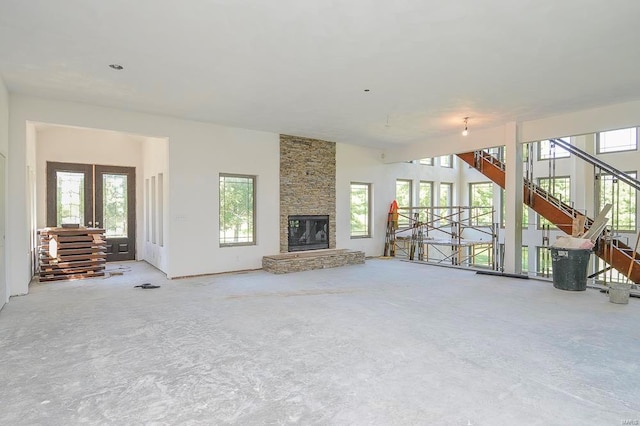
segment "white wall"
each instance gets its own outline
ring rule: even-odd
[[[143,154],[142,145],[144,138],[138,136],[117,132],[83,128],[49,125],[35,124],[36,134],[36,184],[37,228],[46,227],[46,186],[46,162],[59,162],[132,167],[136,168],[136,236],[137,258],[142,258],[139,254],[143,244],[143,224],[144,216],[140,213],[143,209],[142,183],[143,171]]]
[[[0,80],[0,153],[4,158],[4,167],[0,169],[0,186],[0,247],[0,310],[7,301],[10,293],[8,286],[7,259],[5,243],[6,220],[7,194],[7,169],[9,137],[9,95],[1,77]]]
[[[11,294],[27,293],[30,276],[28,205],[26,201],[27,185],[25,166],[29,160],[26,146],[28,121],[107,130],[168,139],[168,209],[166,238],[172,243],[167,246],[167,276],[173,277],[260,268],[262,256],[279,252],[279,134],[253,131],[204,123],[69,102],[48,100],[14,94],[10,102],[10,133],[9,146],[11,158],[9,172],[12,183],[9,196],[12,201],[9,211],[8,245],[13,253],[10,274]],[[257,245],[251,246],[219,248],[218,243],[218,190],[220,173],[257,175]]]
[[[168,140],[159,138],[147,138],[143,143],[144,176],[140,177],[144,190],[144,210],[139,210],[139,215],[144,215],[144,250],[142,258],[166,273],[168,265],[167,255],[170,244],[167,218],[171,217],[168,203],[169,195],[168,191],[169,185],[168,162]],[[147,194],[146,182],[150,182],[154,177],[158,183],[160,176],[162,176],[162,195],[160,189],[156,185],[156,208],[150,206],[151,194]],[[156,239],[150,238],[153,231],[152,227],[155,222]],[[152,214],[155,214],[156,220],[152,221]]]

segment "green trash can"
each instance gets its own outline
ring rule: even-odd
[[[553,278],[554,287],[562,290],[575,291],[585,291],[587,282],[587,272],[591,251],[587,249],[570,249],[551,247]]]

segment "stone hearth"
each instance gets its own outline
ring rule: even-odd
[[[316,250],[304,252],[296,252],[286,253],[270,256],[264,256],[262,262],[262,266],[265,271],[278,274],[336,267],[359,264],[363,264],[365,260],[364,252],[344,249],[327,249],[325,250]]]

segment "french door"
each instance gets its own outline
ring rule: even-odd
[[[135,260],[135,168],[86,164],[47,162],[47,226],[53,227],[71,223],[89,227],[104,228],[107,246],[107,261]]]

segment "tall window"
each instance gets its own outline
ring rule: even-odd
[[[527,246],[522,246],[522,272],[528,272],[529,252],[529,247]]]
[[[408,180],[398,179],[396,182],[396,200],[399,207],[410,207],[412,204],[412,181]]]
[[[423,165],[428,165],[432,166],[434,164],[433,159],[434,158],[424,158],[419,160],[419,163]]]
[[[220,207],[219,212],[220,232],[219,241],[221,246],[240,245],[248,245],[255,244],[255,188],[256,176],[251,176],[224,174],[220,174],[219,181],[219,195]]]
[[[412,181],[408,180],[398,179],[396,182],[396,200],[399,207],[411,207],[413,203],[412,192]],[[410,218],[412,217],[411,211],[407,209],[399,211],[398,225],[402,227],[403,226],[408,226],[410,222]]]
[[[439,187],[439,191],[438,206],[443,207],[450,207],[453,203],[453,183],[440,183]],[[439,214],[440,218],[440,225],[448,224],[450,222],[451,208],[440,208],[437,213]]]
[[[370,184],[364,183],[351,183],[350,199],[351,221],[351,238],[359,238],[370,237],[371,210],[370,205]]]
[[[538,160],[545,160],[555,158],[562,158],[569,157],[570,153],[563,148],[553,143],[548,140],[538,141]],[[569,138],[560,138],[563,140],[569,142]]]
[[[607,214],[608,222],[612,229],[623,231],[635,231],[636,227],[636,192],[634,188],[610,175],[601,175],[599,182],[600,199],[599,200],[599,209],[602,209],[607,202],[615,207]],[[625,173],[630,177],[636,179],[636,172]]]
[[[420,181],[419,192],[419,207],[433,207],[433,182],[424,181]],[[420,210],[420,220],[424,222],[429,221],[428,215],[426,210]]]
[[[448,155],[446,156],[441,156],[440,159],[440,166],[443,167],[452,168],[453,166],[453,157],[452,155]]]
[[[637,128],[624,129],[597,133],[597,154],[624,151],[635,150],[637,149]]]
[[[565,203],[570,203],[570,177],[556,177],[554,178],[538,178],[538,185],[554,197]],[[538,225],[540,229],[545,225],[555,226],[553,224],[543,217],[538,215],[539,218]]]
[[[490,182],[484,182],[480,183],[473,183],[469,184],[470,190],[470,206],[475,207],[480,207],[471,210],[470,224],[474,226],[481,225],[481,226],[492,225],[493,195],[493,184]]]

